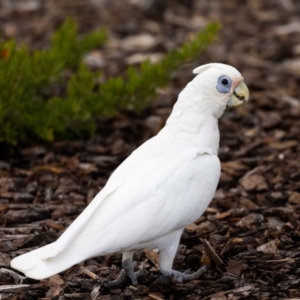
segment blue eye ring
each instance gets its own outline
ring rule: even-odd
[[[229,93],[232,85],[232,81],[230,77],[226,75],[223,75],[218,78],[217,86],[216,87],[217,91],[224,94]]]

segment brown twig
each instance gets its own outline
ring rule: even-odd
[[[219,266],[225,263],[222,260],[215,251],[207,240],[205,239],[200,238],[201,241],[204,245],[206,249],[208,254],[213,260],[217,266]]]
[[[82,268],[82,272],[93,279],[99,279],[99,276],[92,272],[88,269],[86,268]]]

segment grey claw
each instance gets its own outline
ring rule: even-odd
[[[195,272],[191,274],[184,274],[184,275],[183,279],[186,280],[191,280],[199,278],[201,276],[206,273],[208,269],[206,268],[208,267],[204,266],[202,267]]]
[[[120,285],[125,281],[126,277],[126,273],[124,269],[122,269],[120,273],[116,279],[111,281],[109,281],[103,284],[107,288],[112,288],[116,287]]]
[[[143,275],[143,270],[141,269],[135,272],[134,271],[135,267],[137,266],[137,262],[132,262],[128,259],[122,262],[122,264],[123,268],[120,273],[118,277],[115,280],[111,281],[107,281],[109,282],[105,283],[105,287],[110,288],[116,287],[121,285],[126,279],[126,277],[129,277],[133,286],[137,286],[138,285],[138,281],[137,279]]]
[[[204,266],[195,272],[191,274],[188,274],[187,271],[183,272],[184,273],[177,271],[173,270],[169,272],[163,272],[162,270],[162,274],[168,277],[172,277],[172,281],[182,283],[180,282],[186,281],[193,280],[198,278],[208,271],[206,270],[208,270],[206,266]]]

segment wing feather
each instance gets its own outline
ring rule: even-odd
[[[48,251],[43,254],[43,259],[49,260],[65,250],[76,237],[94,213],[101,203],[121,185],[124,184],[129,175],[133,175],[138,169],[135,168],[136,163],[140,161],[145,155],[147,158],[147,150],[153,141],[154,137],[142,145],[129,156],[114,172],[109,179],[105,186],[96,196],[91,202],[85,209],[74,221],[60,237],[52,246]]]
[[[176,153],[176,157],[163,157],[166,162],[162,165],[161,159],[153,160],[129,178],[126,183],[107,196],[95,209],[89,219],[81,229],[79,233],[69,246],[79,250],[84,245],[85,249],[82,253],[86,258],[125,250],[138,244],[153,240],[175,229],[182,228],[196,219],[203,213],[213,196],[219,179],[219,159],[215,156],[209,155],[197,156],[196,151],[184,151]],[[199,203],[200,207],[196,207],[194,203]],[[182,198],[188,198],[184,202]],[[86,245],[90,250],[86,251]]]

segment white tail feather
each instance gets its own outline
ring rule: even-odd
[[[20,271],[24,273],[28,277],[35,279],[42,279],[46,278],[63,271],[76,264],[88,258],[81,256],[81,249],[70,247],[55,257],[48,259],[42,259],[45,255],[53,245],[53,243],[32,251],[22,255],[15,258],[11,261],[11,267]]]

